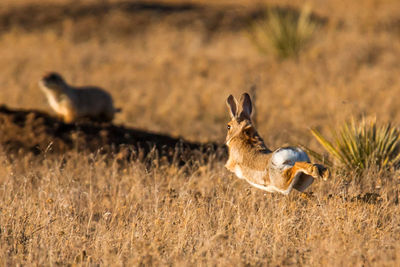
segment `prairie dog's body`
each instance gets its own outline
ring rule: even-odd
[[[311,164],[308,156],[302,149],[294,147],[283,147],[273,151],[269,150],[265,145],[262,139],[258,134],[251,121],[252,105],[249,95],[244,93],[239,102],[231,95],[227,98],[227,103],[231,116],[231,120],[228,124],[228,131],[226,141],[229,151],[229,157],[225,167],[236,175],[239,179],[244,179],[253,186],[269,192],[278,192],[286,195],[290,193],[293,188],[302,192],[311,185],[315,178],[321,178],[325,179],[329,176],[329,172],[324,166],[317,164]]]
[[[88,118],[103,121],[111,121],[114,117],[115,112],[119,112],[114,107],[112,98],[110,94],[100,88],[94,87],[74,87],[67,84],[59,74],[55,73],[50,73],[42,78],[39,82],[39,86],[46,96],[50,105],[53,109],[67,124],[82,118]]]

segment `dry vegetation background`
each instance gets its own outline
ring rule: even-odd
[[[228,115],[224,102],[230,92],[237,96],[254,84],[258,87],[256,109],[259,132],[271,149],[286,144],[300,144],[322,151],[309,132],[311,126],[329,135],[329,129],[352,116],[376,116],[379,121],[400,125],[399,89],[400,81],[400,3],[396,0],[374,1],[309,1],[314,15],[320,19],[321,25],[306,49],[296,58],[281,60],[270,54],[260,54],[249,39],[247,34],[251,20],[263,15],[264,6],[300,9],[305,3],[300,1],[167,1],[154,2],[88,1],[65,1],[1,0],[0,8],[0,102],[11,107],[51,111],[44,96],[38,89],[37,82],[45,71],[55,70],[63,74],[67,80],[76,85],[100,85],[111,92],[118,107],[124,111],[116,117],[116,123],[197,141],[223,142]],[[5,265],[27,264],[38,265],[66,265],[71,264],[94,265],[229,265],[394,266],[400,264],[400,250],[399,175],[370,169],[359,180],[336,172],[327,183],[315,182],[311,188],[314,194],[310,200],[302,199],[296,191],[288,197],[264,193],[235,178],[223,168],[224,161],[212,160],[195,168],[178,168],[173,165],[146,167],[138,161],[122,166],[100,154],[72,152],[38,159],[0,153],[0,264]]]

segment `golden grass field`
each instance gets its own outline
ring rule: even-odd
[[[378,121],[400,125],[399,87],[400,83],[400,4],[397,0],[335,1],[310,1],[313,13],[322,22],[312,40],[297,58],[281,60],[272,54],[260,54],[248,37],[248,23],[266,6],[299,9],[306,3],[301,1],[191,1],[170,0],[142,5],[132,1],[63,1],[3,0],[0,7],[0,103],[14,108],[37,109],[53,114],[37,83],[46,71],[58,71],[73,85],[97,85],[107,89],[123,112],[117,115],[115,123],[194,141],[223,143],[229,118],[225,100],[230,93],[238,96],[256,84],[257,96],[255,110],[258,130],[271,150],[287,144],[307,146],[319,152],[323,151],[308,130],[314,128],[329,136],[330,130],[351,117],[376,117]],[[173,165],[155,165],[150,168],[137,160],[123,165],[101,154],[71,151],[64,154],[38,158],[21,155],[9,155],[0,148],[0,264],[4,266],[27,265],[49,266],[58,265],[130,265],[279,266],[299,265],[314,266],[400,266],[400,211],[399,207],[400,173],[368,170],[358,179],[333,169],[330,181],[317,181],[307,190],[314,193],[306,200],[297,191],[288,196],[270,194],[254,188],[225,170],[223,161],[216,158],[183,169]]]

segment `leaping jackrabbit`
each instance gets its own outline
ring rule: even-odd
[[[245,180],[252,185],[260,189],[270,192],[278,192],[286,195],[290,193],[293,188],[302,192],[312,184],[315,178],[322,178],[326,180],[330,174],[328,169],[321,165],[317,164],[312,164],[307,154],[302,149],[295,147],[283,147],[273,151],[269,150],[265,145],[264,142],[257,132],[251,121],[252,105],[250,97],[246,92],[241,97],[239,102],[231,95],[228,97],[226,102],[230,112],[231,120],[228,124],[228,131],[226,139],[226,144],[229,150],[229,158],[225,166],[227,169],[236,174],[237,177]]]

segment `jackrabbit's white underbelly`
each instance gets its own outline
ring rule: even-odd
[[[292,187],[287,188],[289,189],[283,190],[282,190],[278,188],[273,185],[269,185],[265,186],[251,182],[252,181],[247,180],[248,183],[253,186],[259,189],[272,193],[278,192],[286,195],[290,192]]]

